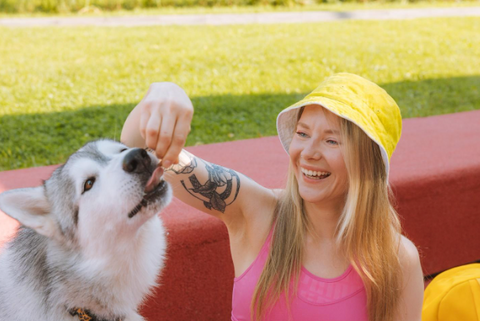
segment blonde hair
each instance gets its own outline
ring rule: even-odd
[[[340,117],[343,153],[348,175],[348,189],[344,208],[335,231],[336,245],[343,249],[349,261],[362,278],[366,290],[369,321],[393,321],[399,300],[401,277],[401,268],[398,256],[398,249],[401,231],[400,221],[391,203],[391,191],[387,181],[387,174],[379,146],[373,141],[356,125]],[[304,254],[304,238],[310,227],[309,219],[304,210],[303,200],[299,194],[297,180],[290,164],[286,189],[277,204],[272,222],[273,230],[272,242],[266,263],[255,289],[251,304],[251,313],[254,320],[260,320],[280,297],[283,292],[287,303],[295,296]]]

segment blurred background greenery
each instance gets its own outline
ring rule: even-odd
[[[141,99],[153,81],[172,81],[183,87],[192,99],[196,111],[187,145],[192,145],[276,135],[275,119],[278,112],[311,91],[327,76],[344,71],[359,74],[377,83],[387,90],[398,102],[404,118],[426,116],[480,109],[480,18],[474,17],[376,21],[347,21],[297,24],[198,26],[106,27],[36,27],[14,28],[0,27],[0,170],[61,163],[74,151],[87,141],[98,138],[119,139],[123,123],[129,112]]]
[[[201,12],[203,8],[230,8],[234,7],[233,11],[238,11],[237,7],[248,7],[256,11],[293,9],[298,10],[336,10],[355,9],[363,7],[378,8],[392,8],[407,7],[412,4],[423,7],[435,5],[444,7],[455,6],[470,6],[478,4],[478,0],[380,0],[372,1],[364,0],[0,0],[0,12],[13,13],[85,13],[127,12],[137,11],[143,14],[153,14],[152,9],[194,7],[196,12]]]

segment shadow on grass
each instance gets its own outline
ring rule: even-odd
[[[7,115],[0,118],[0,171],[4,170],[61,163],[74,151],[88,141],[99,138],[108,138],[119,139],[123,122],[136,103],[85,107],[78,110],[43,114]],[[306,93],[286,94],[218,95],[192,98],[195,109],[195,115],[192,124],[192,131],[187,141],[187,145],[201,144],[276,135],[275,120],[279,111],[304,97]],[[380,85],[391,94],[401,107],[403,118],[420,117],[480,109],[480,76],[442,79],[435,79],[413,82],[407,81]]]

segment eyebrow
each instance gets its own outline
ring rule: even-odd
[[[337,134],[338,136],[339,132],[338,130],[327,129],[323,131],[325,132],[323,133],[330,134]],[[297,126],[299,126],[306,129],[310,129],[310,127],[306,124],[302,122],[297,122]]]

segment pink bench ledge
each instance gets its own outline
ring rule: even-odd
[[[452,267],[480,260],[480,238],[478,234],[480,223],[480,110],[447,115],[405,120],[402,138],[392,159],[390,178],[397,200],[397,208],[401,216],[405,233],[419,248],[425,275],[431,275]],[[220,221],[175,200],[161,215],[169,232],[168,260],[161,279],[161,285],[143,307],[142,313],[149,320],[228,320],[230,315],[232,286],[234,274],[229,249],[227,230]],[[243,173],[269,188],[280,188],[284,186],[289,161],[276,136],[217,144],[188,148],[192,153],[209,161],[234,169]],[[47,179],[56,166],[49,166],[9,171],[0,173],[0,192],[13,188],[39,185],[42,179]],[[15,233],[17,223],[0,212],[0,246]]]

